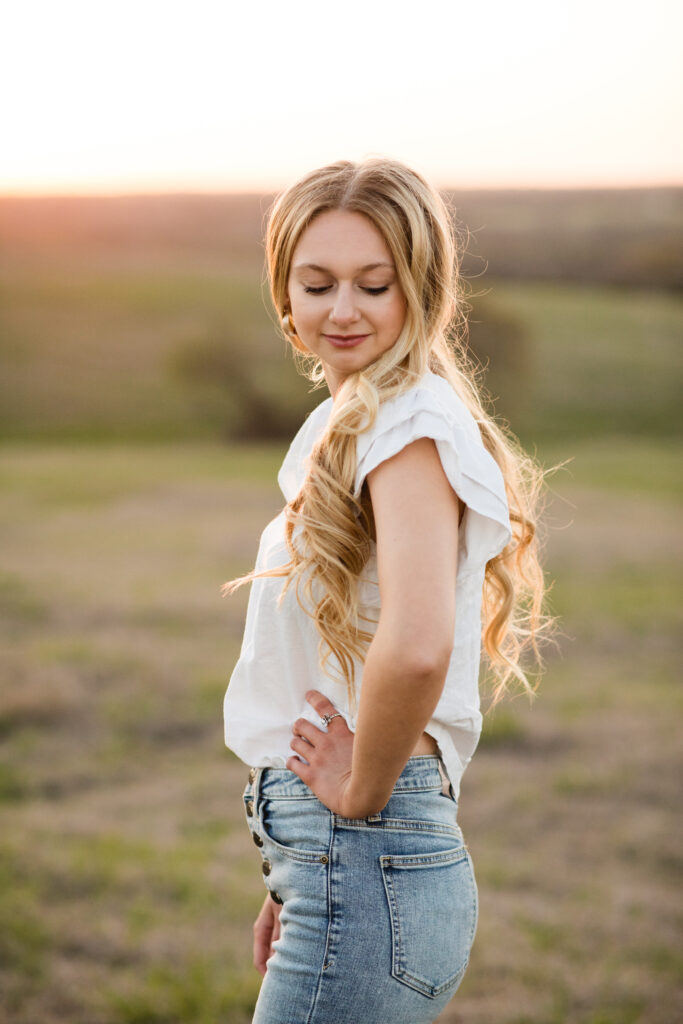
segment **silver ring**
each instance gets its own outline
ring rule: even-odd
[[[321,717],[321,723],[324,725],[329,727],[330,722],[337,717],[343,717],[340,712],[335,712],[332,714],[326,714]]]

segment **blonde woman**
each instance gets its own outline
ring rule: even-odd
[[[325,381],[331,395],[309,415],[291,445],[277,478],[287,504],[262,534],[254,573],[225,585],[226,592],[252,581],[242,650],[228,687],[224,707],[226,743],[251,769],[244,797],[247,824],[261,855],[266,898],[254,928],[254,962],[264,976],[254,1024],[415,1024],[433,1021],[457,989],[468,964],[478,918],[477,884],[457,816],[460,780],[477,744],[482,724],[478,687],[482,639],[496,683],[494,703],[514,676],[532,694],[519,657],[546,628],[535,525],[542,472],[486,414],[465,357],[448,332],[462,316],[457,251],[448,211],[438,193],[415,172],[397,161],[372,158],[359,164],[341,162],[313,171],[279,196],[270,211],[266,243],[271,296],[287,338],[314,382]]]

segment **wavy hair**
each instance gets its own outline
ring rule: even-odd
[[[553,620],[544,613],[545,585],[537,526],[546,471],[522,449],[516,438],[487,413],[478,369],[466,351],[467,317],[456,230],[445,201],[418,173],[398,161],[374,157],[358,163],[340,161],[313,171],[277,196],[269,212],[266,234],[266,259],[271,298],[301,370],[316,386],[324,382],[323,364],[304,347],[289,316],[288,283],[293,254],[304,231],[319,214],[329,210],[346,210],[364,214],[380,232],[394,258],[398,281],[407,303],[405,323],[396,343],[373,363],[347,377],[339,388],[325,432],[313,448],[302,488],[285,507],[288,564],[270,570],[250,573],[223,585],[224,594],[260,576],[286,577],[280,600],[293,583],[301,608],[314,619],[320,637],[320,668],[332,678],[330,658],[335,655],[353,707],[355,700],[354,659],[363,659],[374,633],[363,628],[358,582],[371,554],[374,525],[367,485],[355,499],[356,437],[374,423],[380,404],[410,389],[429,369],[447,380],[475,418],[484,444],[503,472],[513,537],[503,551],[486,564],[482,609],[482,641],[494,687],[491,707],[495,706],[515,678],[532,698],[536,690],[522,666],[522,655],[531,648],[540,673],[543,664],[538,642],[552,630]]]

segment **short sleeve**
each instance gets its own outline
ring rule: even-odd
[[[385,460],[397,454],[407,445],[418,439],[426,437],[434,440],[445,473],[452,487],[466,507],[460,530],[459,572],[483,571],[487,562],[501,552],[512,538],[504,481],[500,468],[484,446],[474,418],[449,383],[431,374],[432,379],[380,405],[374,425],[357,437],[357,468],[355,482],[355,495],[359,498],[363,482],[368,474]]]

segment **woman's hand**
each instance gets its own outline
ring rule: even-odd
[[[354,733],[350,731],[343,717],[339,716],[330,721],[327,733],[304,719],[297,719],[292,730],[294,737],[289,746],[301,757],[293,756],[286,761],[287,768],[297,774],[323,804],[333,812],[345,817],[354,817],[348,804],[348,792],[351,774]],[[320,692],[314,690],[306,693],[306,699],[320,716],[336,714],[338,709]],[[299,758],[305,758],[306,763]]]
[[[265,975],[267,968],[267,961],[274,951],[273,945],[280,935],[280,917],[281,905],[276,904],[268,894],[255,922],[254,927],[253,959],[254,965],[261,975]]]

